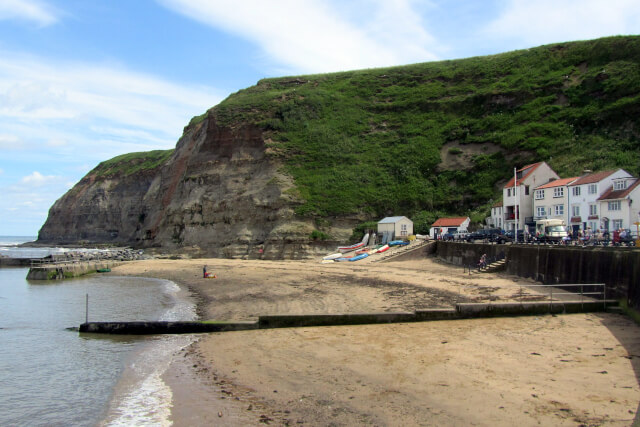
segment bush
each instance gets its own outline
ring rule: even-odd
[[[330,235],[327,234],[323,232],[317,230],[313,230],[311,234],[310,233],[310,238],[313,240],[327,240],[331,238]]]

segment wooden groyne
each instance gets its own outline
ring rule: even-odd
[[[400,323],[496,317],[506,317],[551,314],[561,314],[605,311],[610,307],[616,307],[619,302],[615,300],[602,300],[597,301],[504,303],[461,303],[450,309],[429,309],[406,312],[347,314],[272,315],[260,316],[257,321],[234,322],[165,322],[155,321],[141,322],[89,322],[81,324],[78,330],[82,333],[120,334],[129,335],[176,334],[222,332],[261,329],[328,326]]]

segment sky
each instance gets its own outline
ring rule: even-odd
[[[79,0],[0,0],[0,236],[35,236],[46,219],[49,207],[98,163],[118,155],[133,152],[173,148],[190,118],[201,114],[236,91],[254,85],[260,78],[382,67],[486,55],[566,41],[584,40],[613,35],[640,34],[640,2],[636,0],[459,0]]]

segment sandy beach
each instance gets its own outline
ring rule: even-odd
[[[199,336],[198,341],[181,352],[164,378],[173,391],[172,422],[177,426],[210,425],[494,425],[631,426],[640,400],[640,327],[620,314],[599,313],[567,315],[427,322],[422,323],[279,329],[218,333]],[[413,261],[377,263],[343,263],[321,264],[317,261],[252,261],[217,259],[133,261],[113,269],[113,274],[166,278],[190,290],[198,302],[201,319],[230,320],[252,320],[263,314],[344,313],[407,311],[423,308],[450,307],[457,302],[484,302],[524,298],[533,300],[545,298],[527,287],[535,282],[501,274],[469,274],[462,269],[429,258]],[[217,275],[217,279],[202,279],[202,265]]]

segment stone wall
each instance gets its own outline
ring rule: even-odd
[[[607,287],[607,298],[627,298],[629,305],[640,311],[640,248],[590,247],[561,247],[546,245],[510,245],[458,243],[438,241],[436,251],[437,257],[457,265],[476,265],[480,257],[485,252],[489,258],[504,254],[507,259],[507,273],[536,280],[545,284],[568,284],[605,283]]]

